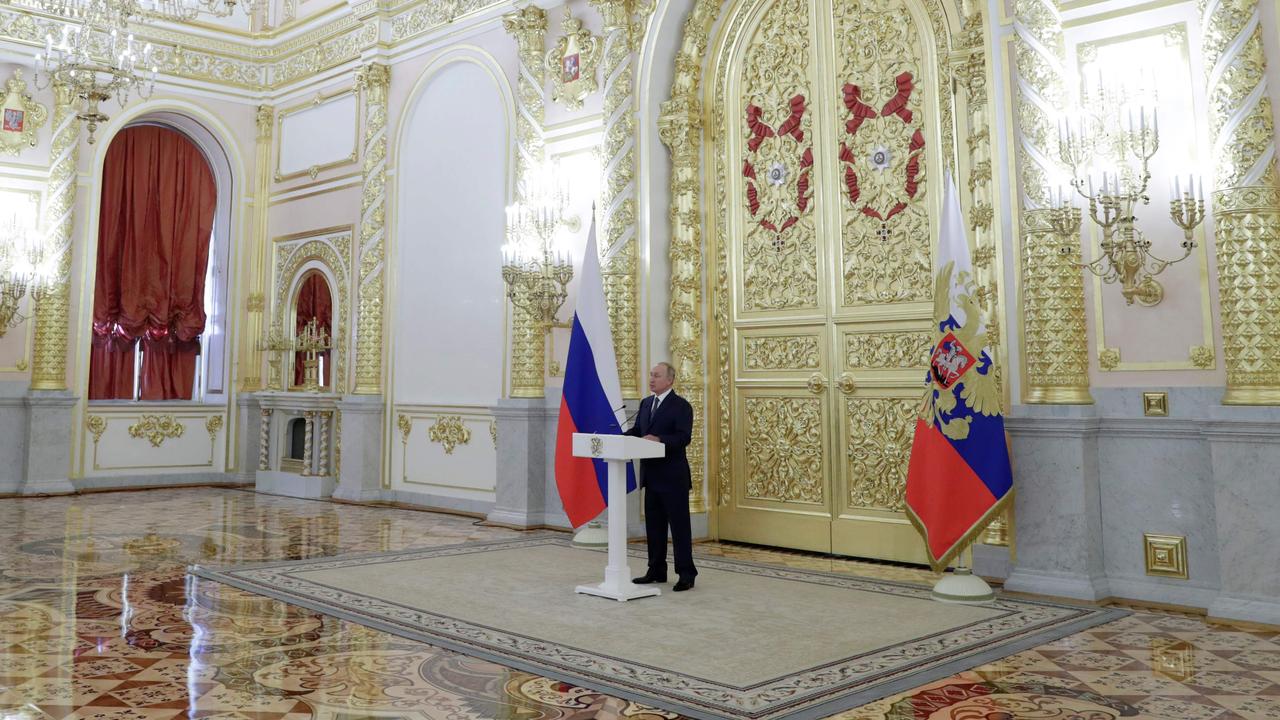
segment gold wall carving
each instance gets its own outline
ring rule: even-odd
[[[1208,95],[1217,191],[1213,193],[1221,322],[1227,385],[1223,400],[1227,404],[1280,404],[1280,354],[1275,343],[1280,334],[1280,219],[1280,194],[1277,189],[1273,111],[1268,94],[1259,7],[1256,0],[1233,3],[1202,1],[1203,50],[1208,80]]]
[[[849,466],[849,505],[853,507],[900,510],[904,508],[906,474],[913,437],[918,401],[913,398],[849,398],[845,400],[848,428],[845,443],[845,459]]]
[[[745,402],[746,438],[745,467],[747,496],[754,499],[824,504],[823,420],[822,399],[807,397],[748,397]]]
[[[809,83],[810,51],[809,7],[807,0],[779,0],[762,19],[742,60],[744,94],[737,109],[745,158],[741,174],[746,202],[742,211],[742,304],[747,312],[816,307],[820,306],[817,237],[813,218],[815,202],[812,172],[814,162],[812,90]]]
[[[818,369],[821,364],[819,343],[817,336],[768,336],[764,337],[747,337],[744,341],[744,367],[749,370],[786,369]]]
[[[402,437],[402,444],[407,445],[408,440],[412,427],[412,421],[410,417],[404,414],[399,414],[397,418],[397,425]]]
[[[399,43],[451,23],[465,15],[474,13],[501,4],[490,0],[446,0],[439,2],[430,2],[418,3],[409,10],[395,16],[391,23],[391,37],[393,43]]]
[[[185,432],[185,426],[172,415],[142,415],[139,420],[128,428],[129,435],[134,438],[147,439],[153,447],[161,447],[166,439],[182,437]]]
[[[437,420],[429,429],[429,437],[431,441],[442,445],[446,454],[452,454],[456,446],[469,444],[471,436],[471,430],[464,425],[461,416],[455,415],[440,416]]]
[[[1065,53],[1061,19],[1054,0],[1015,0],[1014,45],[1018,87],[1017,124],[1018,195],[1021,212],[1020,252],[1025,380],[1022,399],[1031,403],[1090,403],[1083,274],[1080,268],[1080,238],[1058,238],[1049,223],[1047,190],[1061,169],[1052,158],[1058,157],[1056,116],[1067,104],[1067,92],[1063,76]],[[1058,251],[1065,245],[1066,255]]]
[[[52,263],[53,273],[48,285],[36,294],[31,386],[31,390],[65,390],[69,323],[70,276],[80,137],[80,120],[76,117],[77,99],[72,91],[64,86],[56,86],[50,172],[44,212],[45,250]]]
[[[224,425],[224,418],[220,415],[210,416],[206,421],[205,426],[212,441],[216,442],[217,435]]]
[[[901,369],[926,368],[933,345],[933,335],[931,331],[893,331],[889,332],[845,333],[845,365],[855,368],[880,369]]]
[[[526,200],[525,185],[544,158],[543,128],[544,116],[543,84],[545,80],[544,43],[547,21],[545,10],[530,5],[503,17],[504,29],[516,40],[519,65],[516,87],[516,178],[517,200]],[[539,398],[544,396],[545,366],[545,330],[537,317],[513,304],[512,308],[511,365],[511,396],[516,397]]]
[[[108,422],[105,417],[97,415],[88,415],[86,421],[86,425],[93,436],[95,447],[107,429]]]
[[[350,309],[348,272],[353,230],[350,226],[345,226],[311,231],[275,238],[272,244],[275,255],[273,324],[281,327],[287,337],[292,337],[294,331],[290,293],[295,281],[308,263],[319,263],[328,271],[336,289],[332,336],[335,340],[331,354],[333,364],[332,391],[340,395],[347,391],[346,362],[348,343],[347,325]],[[290,377],[285,387],[292,384],[292,363],[286,363]],[[284,379],[272,377],[273,384]]]
[[[497,450],[497,443],[498,435],[496,419],[489,422],[489,432],[494,449]]]
[[[12,155],[18,155],[25,149],[33,147],[37,144],[37,132],[47,120],[48,112],[46,107],[32,100],[21,68],[15,68],[5,84],[5,94],[0,102],[6,115],[4,131],[0,131],[0,150]]]
[[[357,260],[358,316],[356,331],[355,394],[380,394],[382,387],[383,313],[385,298],[385,241],[387,134],[388,93],[390,78],[390,66],[380,63],[369,63],[357,73],[357,84],[363,93],[365,105],[364,160],[360,235]],[[338,335],[340,342],[345,342],[345,335]]]
[[[636,236],[636,143],[634,70],[636,50],[642,38],[646,19],[654,5],[633,0],[590,0],[603,17],[604,50],[601,71],[605,79],[603,105],[603,173],[598,211],[603,239],[599,247],[602,264],[602,275],[622,393],[625,398],[640,397],[639,254]]]
[[[915,24],[905,4],[894,0],[864,0],[837,3],[835,17],[839,74],[844,100],[837,127],[842,179],[843,232],[843,304],[850,305],[928,300],[932,297],[932,259],[925,192],[928,169],[924,145],[923,74],[919,59],[923,56]]]
[[[582,22],[572,16],[569,7],[564,5],[563,35],[546,55],[546,69],[552,74],[552,98],[571,110],[580,109],[585,98],[598,89],[596,74],[602,48],[601,41],[582,26]]]

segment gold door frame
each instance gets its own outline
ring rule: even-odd
[[[723,133],[724,113],[703,104],[716,73],[725,73],[723,49],[708,61],[709,40],[718,20],[744,16],[740,6],[757,0],[738,0],[727,5],[723,14],[718,0],[697,0],[685,21],[681,46],[676,58],[670,100],[663,103],[658,125],[660,136],[671,152],[670,199],[671,240],[668,254],[672,271],[669,312],[671,354],[682,379],[682,391],[694,407],[695,425],[689,453],[694,476],[693,495],[700,501],[705,488],[710,508],[710,535],[718,538],[717,509],[729,501],[731,488],[729,372],[730,330],[720,319],[728,318],[726,256],[708,220],[716,203],[704,203],[704,188],[715,188],[716,159],[704,157],[704,147],[714,147],[715,133]],[[974,237],[976,269],[985,288],[992,325],[1004,328],[1002,238],[997,225],[991,142],[992,114],[987,92],[993,72],[988,52],[991,26],[980,4],[970,4],[967,17],[956,0],[911,0],[928,16],[939,88],[936,100],[943,167],[955,174]],[[1007,352],[1002,341],[996,349],[1002,367],[1007,361]],[[968,140],[957,146],[955,128]],[[1003,384],[1006,406],[1008,402],[1008,384]]]

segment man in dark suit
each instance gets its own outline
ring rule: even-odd
[[[675,570],[679,579],[672,590],[679,592],[692,589],[697,572],[692,559],[689,495],[691,487],[691,474],[685,448],[690,444],[693,421],[692,405],[671,390],[675,380],[674,366],[664,362],[655,366],[649,373],[649,388],[653,394],[641,401],[635,424],[625,434],[664,443],[666,449],[664,457],[643,459],[640,466],[641,481],[645,490],[644,504],[648,550],[648,569],[645,575],[632,579],[637,584],[667,582],[666,551],[669,526],[674,552]]]

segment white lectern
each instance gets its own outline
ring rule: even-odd
[[[660,589],[650,585],[636,585],[631,582],[630,571],[627,561],[626,462],[635,459],[662,457],[665,453],[665,446],[661,443],[629,436],[603,434],[573,433],[573,456],[604,460],[608,462],[608,561],[603,582],[597,585],[581,585],[576,587],[576,592],[610,598],[621,601],[660,595]]]

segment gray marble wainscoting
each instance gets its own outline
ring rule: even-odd
[[[337,439],[337,448],[340,452],[340,463],[337,482],[331,497],[351,501],[373,501],[382,499],[382,445],[383,399],[381,395],[346,395],[337,401],[336,408],[341,414],[341,424],[340,435]],[[338,428],[331,428],[332,433]]]
[[[24,480],[24,460],[26,453],[27,411],[26,401],[27,383],[23,382],[0,382],[0,457],[9,459],[9,462],[0,463],[0,494],[14,494],[21,490]]]
[[[1221,590],[1209,607],[1209,614],[1214,617],[1280,624],[1280,407],[1213,406],[1202,431],[1209,448],[1213,487],[1211,496],[1216,510],[1216,530],[1218,536]]]
[[[238,439],[236,460],[237,468],[234,481],[250,485],[255,482],[260,459],[260,437],[262,422],[260,402],[256,393],[241,393],[236,397]]]
[[[75,488],[69,478],[70,464],[69,460],[73,431],[73,411],[78,399],[68,391],[31,391],[26,395],[25,462],[24,482],[18,492],[25,494],[57,494],[74,492]]]
[[[1081,599],[1122,598],[1207,609],[1212,617],[1280,624],[1280,438],[1280,409],[1221,406],[1221,388],[1094,388],[1095,406],[1015,406],[1006,421],[1012,444],[1016,491],[1014,560],[1004,587],[1012,590]],[[1186,537],[1188,579],[1147,574],[1144,533]],[[1143,415],[1143,392],[1168,392],[1168,417],[1150,417]]]

